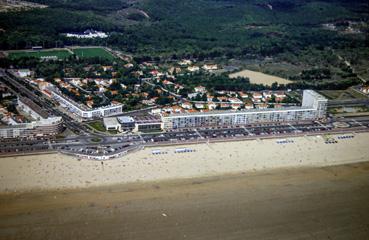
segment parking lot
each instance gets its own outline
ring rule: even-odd
[[[114,155],[149,145],[162,144],[168,144],[193,143],[214,140],[256,139],[260,137],[289,136],[309,134],[315,133],[320,134],[326,134],[334,130],[337,131],[341,130],[330,123],[314,122],[301,122],[299,123],[284,123],[262,124],[249,126],[215,127],[205,127],[194,129],[187,129],[171,130],[159,133],[133,134],[128,134],[120,136],[99,136],[99,141],[96,142],[96,137],[90,136],[79,136],[63,139],[48,138],[24,139],[13,139],[5,141],[0,141],[0,154],[35,153],[49,151],[56,151],[70,154],[98,156],[107,156]],[[348,131],[359,128],[364,129],[368,128],[366,121],[349,120],[345,122],[348,127],[342,130]]]

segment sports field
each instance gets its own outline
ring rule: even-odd
[[[73,52],[77,57],[84,58],[91,58],[96,57],[104,59],[113,60],[114,60],[114,56],[103,48],[95,47],[90,48],[88,47],[82,47],[84,48],[63,49],[47,50],[35,51],[31,50],[17,51],[10,51],[9,50],[8,55],[10,59],[16,59],[26,57],[36,57],[34,58],[51,57],[49,58],[57,57],[57,59],[64,59],[68,57],[73,55]]]
[[[59,59],[64,59],[72,55],[69,51],[65,50],[48,50],[34,51],[31,50],[27,51],[12,51],[8,52],[9,56],[9,58],[14,59],[16,59],[24,57],[34,57],[38,58],[45,57],[52,57],[56,56]]]
[[[98,57],[111,60],[114,60],[114,56],[103,48],[77,48],[72,50],[74,52],[76,56],[83,58],[87,58]]]

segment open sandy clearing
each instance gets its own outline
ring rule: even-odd
[[[248,70],[242,70],[242,71],[230,74],[229,76],[230,78],[245,77],[249,78],[251,83],[258,84],[262,84],[270,86],[275,82],[276,82],[279,84],[287,84],[292,82],[292,81],[282,78],[266,74],[259,72]]]

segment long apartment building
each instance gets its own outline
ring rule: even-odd
[[[50,117],[50,118],[38,120],[39,121],[33,121],[29,123],[17,124],[18,125],[6,126],[0,127],[0,138],[29,138],[45,136],[53,136],[59,133],[64,129],[63,124],[62,117]]]
[[[92,109],[90,109],[85,106],[81,104],[79,104],[65,96],[61,93],[56,90],[57,89],[54,89],[50,90],[52,98],[60,103],[60,105],[79,117],[85,119],[89,119],[105,117],[112,116],[122,113],[122,109],[123,105],[121,104],[113,104],[106,106],[101,107]]]
[[[2,126],[0,128],[0,138],[27,138],[43,136],[52,136],[60,133],[64,129],[62,117],[49,116],[48,112],[43,109],[28,98],[20,97],[18,100],[18,105],[19,109],[25,113],[34,120],[28,123],[23,123],[14,125]]]
[[[304,90],[303,95],[302,107],[289,107],[277,109],[263,109],[255,110],[233,111],[217,111],[193,113],[162,115],[162,119],[163,129],[171,129],[216,126],[237,126],[248,125],[257,123],[298,121],[315,120],[324,119],[326,116],[327,104],[328,100],[323,96],[312,90]]]

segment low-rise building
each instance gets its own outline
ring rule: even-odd
[[[219,105],[213,102],[208,102],[208,109],[211,110],[215,110],[217,107]]]
[[[32,71],[28,69],[18,69],[16,72],[16,74],[20,77],[24,78],[25,77],[30,77],[32,75]]]
[[[193,107],[192,103],[187,102],[183,102],[181,105],[182,108],[187,109],[192,109]]]
[[[134,118],[135,122],[135,127],[133,131],[136,132],[147,132],[160,131],[162,128],[162,122],[160,118],[153,116],[146,116],[138,117],[138,116]]]
[[[107,131],[116,131],[121,132],[122,130],[121,125],[118,121],[116,117],[107,117],[109,118],[104,118],[103,121],[104,127],[105,127]]]
[[[195,103],[195,108],[198,109],[205,109],[205,105],[202,103]]]
[[[363,92],[365,94],[369,94],[369,86],[362,86],[360,90],[362,91],[360,92]]]
[[[205,87],[203,86],[198,86],[194,88],[194,91],[197,93],[203,93],[201,94],[207,93],[207,91]]]
[[[207,71],[213,71],[218,69],[218,65],[216,64],[205,64],[202,68]]]
[[[186,69],[190,72],[196,72],[200,70],[201,69],[197,66],[190,66]]]
[[[135,121],[133,117],[127,116],[122,116],[124,117],[119,117],[117,118],[119,123],[121,124],[121,129],[124,131],[132,131],[135,127]]]

